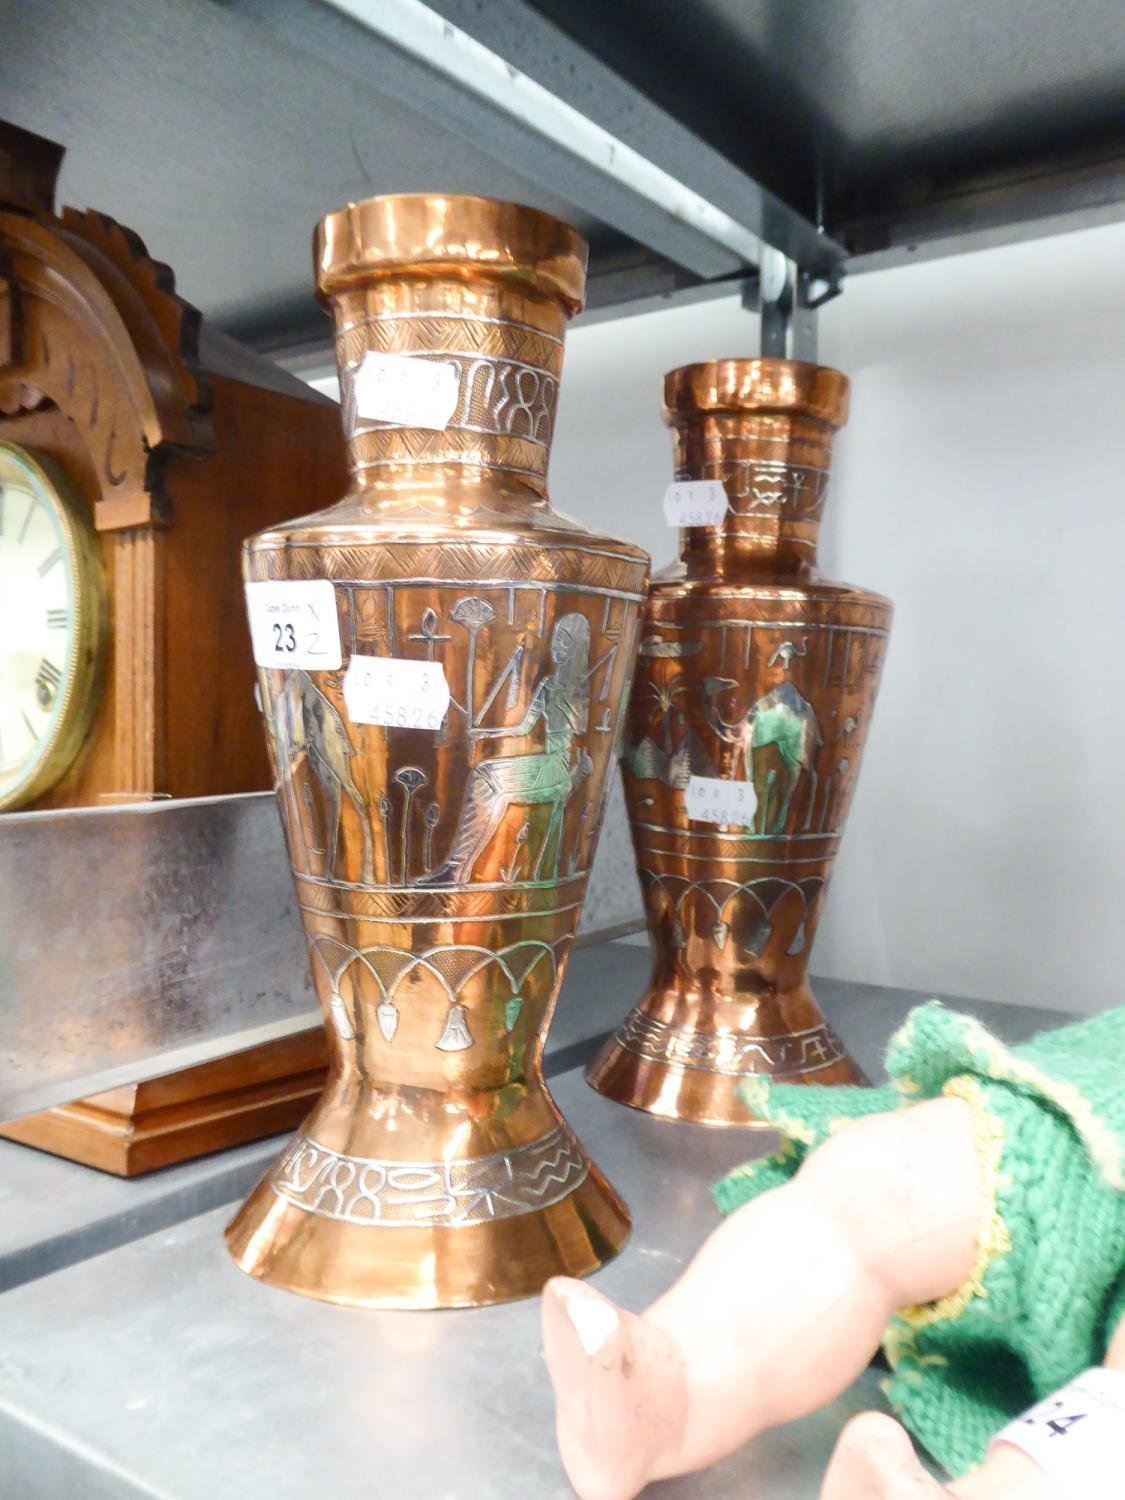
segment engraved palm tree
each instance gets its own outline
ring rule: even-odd
[[[676,698],[686,690],[681,678],[677,677],[671,683],[660,683],[650,682],[645,685],[648,693],[655,699],[663,729],[665,755],[670,756],[673,751],[671,714]]]
[[[418,768],[407,766],[396,771],[394,779],[404,790],[404,802],[400,840],[401,860],[401,879],[404,886],[409,884],[408,872],[409,858],[411,805],[416,792],[427,783],[427,775]]]
[[[676,700],[689,689],[680,675],[665,683],[647,682],[643,688],[654,701],[657,715],[656,723],[663,726],[663,748],[658,744],[650,732],[639,743],[628,748],[625,757],[626,767],[640,779],[658,779],[670,786],[685,788],[692,774],[715,775],[710,759],[693,728],[687,727],[678,743],[674,745],[673,714]]]

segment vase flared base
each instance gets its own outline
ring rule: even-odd
[[[376,1161],[343,1157],[300,1135],[250,1196],[226,1231],[227,1247],[236,1264],[249,1275],[287,1291],[347,1306],[390,1309],[425,1309],[481,1306],[537,1294],[552,1275],[586,1276],[614,1257],[626,1242],[631,1224],[627,1207],[562,1124],[541,1139],[484,1157],[449,1163]]]
[[[755,1077],[805,1085],[867,1084],[867,1079],[825,1021],[792,1034],[763,1037],[750,1033],[682,1027],[654,1020],[642,1005],[635,1008],[588,1068],[586,1078],[591,1087],[613,1101],[662,1118],[722,1127],[765,1128],[741,1096],[740,1085]]]

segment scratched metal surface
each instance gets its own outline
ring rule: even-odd
[[[317,1018],[307,962],[273,795],[264,793],[107,808],[8,814],[0,823],[0,1120],[149,1076],[155,1076],[304,1028]]]

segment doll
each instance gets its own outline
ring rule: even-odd
[[[839,1394],[861,1373],[882,1341],[893,1371],[886,1393],[907,1429],[954,1476],[974,1472],[945,1489],[926,1475],[901,1427],[876,1413],[857,1419],[842,1436],[826,1480],[822,1500],[920,1500],[939,1495],[1056,1500],[1059,1492],[1024,1452],[989,1440],[1025,1409],[1103,1359],[1124,1370],[1125,1256],[1125,1010],[1113,1011],[1009,1050],[975,1021],[933,1002],[914,1011],[888,1050],[889,1085],[875,1090],[748,1083],[744,1097],[783,1137],[781,1153],[735,1170],[715,1191],[725,1218],[674,1286],[640,1317],[621,1310],[586,1284],[557,1277],[544,1291],[543,1340],[557,1399],[558,1445],[581,1500],[628,1500],[652,1480],[702,1469],[773,1425],[808,1414]]]

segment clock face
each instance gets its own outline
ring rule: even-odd
[[[13,443],[0,442],[0,810],[22,806],[43,793],[65,773],[82,746],[98,696],[105,620],[104,588],[96,540],[86,511],[59,470],[44,457]]]

